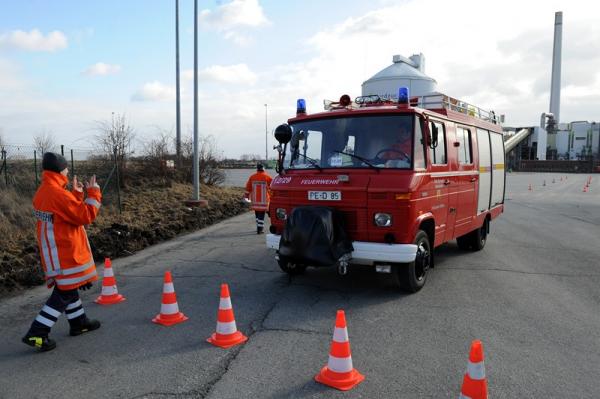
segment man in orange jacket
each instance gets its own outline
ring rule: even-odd
[[[66,191],[68,169],[66,159],[59,154],[44,153],[42,165],[43,170],[42,182],[33,199],[34,214],[37,220],[36,234],[41,260],[48,288],[54,287],[52,294],[33,322],[28,332],[21,340],[26,344],[47,351],[56,348],[56,343],[47,336],[60,315],[65,312],[70,325],[70,335],[74,336],[100,328],[100,323],[96,320],[87,319],[77,289],[85,290],[92,287],[92,281],[97,280],[97,272],[84,226],[92,223],[97,216],[101,203],[101,192],[94,175],[85,185],[88,197],[84,199],[83,184],[73,177],[72,191]]]
[[[269,207],[270,195],[270,186],[273,179],[264,171],[264,167],[261,163],[257,163],[257,172],[248,179],[246,186],[245,198],[251,200],[251,207],[255,212],[257,228],[257,234],[262,234],[264,230],[264,224],[265,214]]]

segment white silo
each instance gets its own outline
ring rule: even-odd
[[[432,78],[425,74],[425,59],[423,53],[416,55],[412,55],[409,59],[399,55],[393,55],[393,64],[384,69],[373,76],[362,84],[362,95],[378,95],[384,98],[397,98],[399,87],[408,87],[410,96],[419,96],[435,92],[437,87],[437,82]]]

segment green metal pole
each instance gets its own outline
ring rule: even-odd
[[[35,174],[36,186],[39,185],[38,169],[37,166],[37,152],[38,151],[34,150],[34,168]]]

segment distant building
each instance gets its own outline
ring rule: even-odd
[[[552,159],[557,159],[580,160],[592,158],[600,160],[600,124],[596,122],[580,121],[575,121],[562,126],[566,129],[560,129],[555,136],[550,144],[549,152],[552,152]]]
[[[516,168],[521,160],[592,160],[600,161],[600,122],[576,121],[568,123],[559,123],[557,134],[546,134],[545,130],[538,126],[512,127],[504,127],[505,133],[507,137],[523,129],[529,130],[530,134],[511,151],[507,155],[507,163],[510,168]]]

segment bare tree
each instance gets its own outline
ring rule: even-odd
[[[175,141],[175,139],[172,131],[168,131],[157,126],[155,136],[149,140],[142,143],[142,148],[144,161],[150,166],[154,168],[158,168],[163,173],[167,167],[167,160],[169,159],[174,160],[170,157],[173,152]]]
[[[96,145],[101,153],[111,158],[115,157],[119,170],[122,176],[125,168],[126,161],[132,153],[132,146],[135,136],[135,132],[124,114],[117,114],[113,113],[110,120],[95,121],[96,126],[95,129],[97,133],[95,137],[96,141]]]
[[[219,168],[219,162],[223,157],[221,152],[218,147],[215,136],[209,135],[199,137],[199,172],[200,178],[204,184],[211,185],[221,185],[225,180],[225,174],[223,170]],[[182,137],[182,157],[187,164],[191,166],[193,158],[193,136],[189,133],[186,137]]]
[[[7,144],[7,143],[4,136],[4,131],[1,127],[0,129],[0,149],[3,149]]]
[[[56,141],[54,136],[51,130],[43,128],[33,139],[35,149],[42,155],[47,152],[55,150],[56,146]]]

